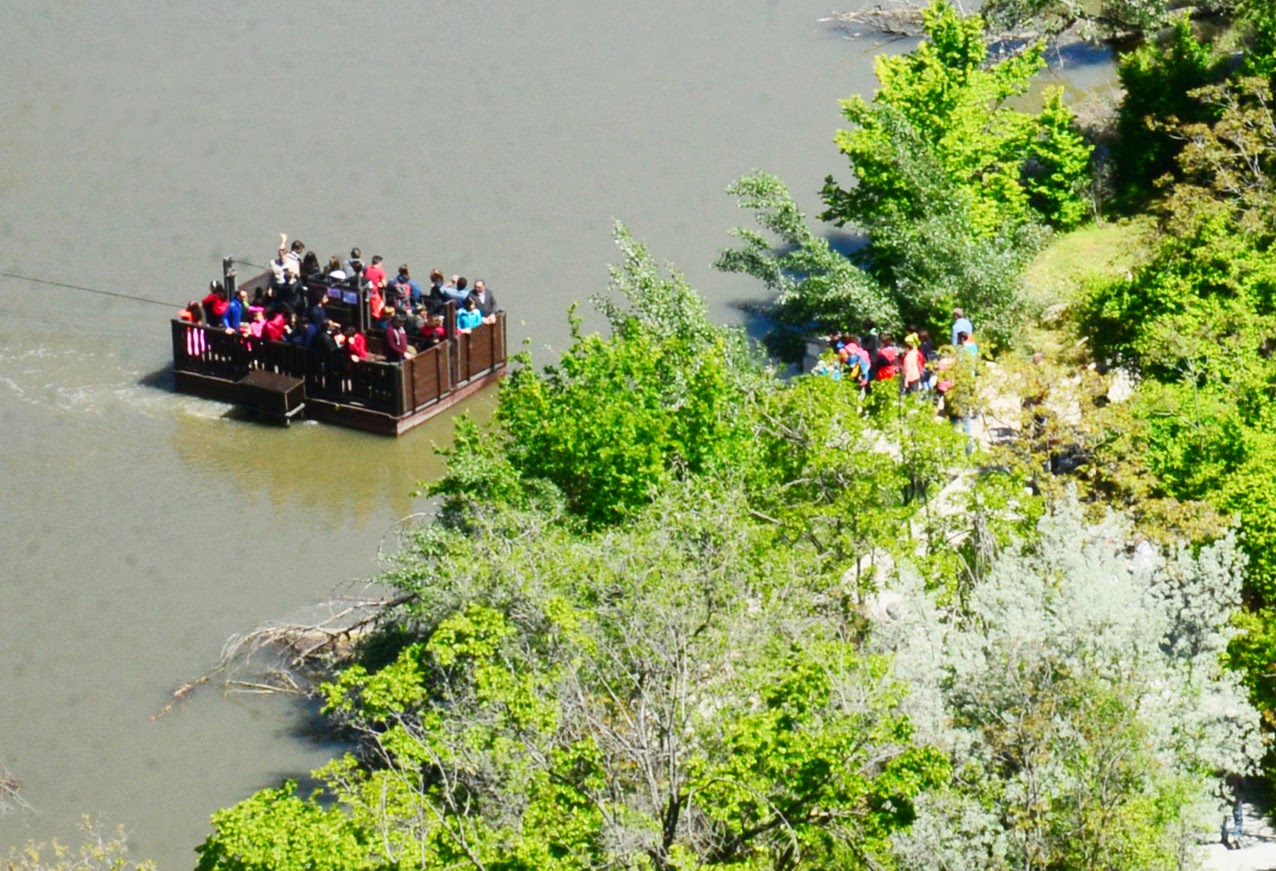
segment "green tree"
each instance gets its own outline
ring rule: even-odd
[[[962,458],[950,428],[913,401],[862,416],[858,393],[841,382],[803,376],[784,383],[757,367],[734,335],[708,324],[701,300],[677,277],[662,276],[643,249],[622,233],[623,264],[614,271],[613,299],[598,301],[612,327],[610,336],[582,336],[547,373],[516,372],[489,428],[462,421],[448,457],[449,473],[429,491],[441,499],[436,517],[411,531],[386,581],[410,595],[382,640],[323,689],[327,712],[359,739],[360,751],[317,772],[323,793],[300,799],[286,784],[217,815],[201,871],[245,871],[273,850],[289,850],[317,866],[340,854],[355,868],[630,869],[876,867],[888,857],[892,838],[912,821],[912,796],[950,775],[945,757],[913,739],[908,720],[897,715],[905,688],[889,677],[886,658],[867,654],[859,606],[873,579],[846,570],[868,552],[916,552],[910,522],[947,478],[946,458]],[[900,453],[882,446],[898,432],[911,437]]]
[[[953,307],[960,306],[979,316],[981,335],[994,343],[1007,344],[1021,322],[1020,273],[1043,237],[1044,226],[1072,227],[1085,218],[1091,148],[1073,128],[1073,117],[1057,89],[1045,91],[1041,112],[1032,114],[1010,108],[1007,101],[1025,94],[1034,75],[1044,66],[1041,45],[990,65],[982,18],[964,17],[945,0],[935,0],[923,13],[927,38],[910,54],[878,57],[876,67],[881,86],[871,102],[857,95],[841,102],[844,116],[855,127],[837,132],[835,142],[850,162],[855,184],[843,187],[829,175],[822,190],[825,206],[821,219],[863,231],[869,246],[854,259],[844,258],[810,228],[782,182],[761,171],[740,179],[728,189],[774,239],[744,227],[732,231],[743,243],[720,254],[718,268],[753,275],[778,295],[767,312],[789,330],[860,328],[869,320],[890,330],[907,323],[938,330]]]
[[[964,17],[944,0],[936,0],[923,13],[927,38],[912,53],[877,58],[876,67],[881,86],[871,103],[856,95],[842,102],[844,115],[855,127],[838,132],[835,143],[849,159],[857,184],[845,190],[830,177],[825,184],[826,220],[874,228],[881,215],[918,215],[920,195],[927,193],[899,159],[901,137],[924,149],[947,184],[947,194],[969,213],[970,227],[977,236],[988,237],[1039,218],[1031,203],[1034,194],[1051,204],[1047,215],[1067,227],[1085,213],[1078,205],[1090,151],[1071,128],[1072,117],[1054,91],[1047,94],[1047,111],[1034,115],[1010,108],[1006,100],[1026,93],[1032,78],[1044,66],[1042,45],[989,65],[982,18]],[[1030,159],[1050,155],[1051,170],[1039,176],[1032,191],[1024,181]]]
[[[608,300],[599,304],[611,323],[611,338],[581,334],[580,320],[573,320],[573,343],[558,363],[537,374],[525,359],[503,386],[498,415],[510,464],[522,478],[548,480],[563,493],[569,508],[593,525],[616,523],[679,476],[698,474],[749,454],[748,407],[755,389],[764,386],[739,335],[709,323],[703,303],[678,274],[663,278],[644,248],[620,227],[616,237],[626,257],[613,272],[613,293],[630,301],[630,309]]]
[[[626,525],[581,534],[556,525],[512,534],[530,520],[526,513],[496,511],[440,553],[431,539],[409,589],[431,589],[410,615],[421,637],[381,669],[351,667],[326,689],[327,708],[360,736],[376,765],[340,761],[321,773],[339,810],[269,791],[217,817],[202,870],[247,868],[241,832],[251,831],[262,852],[294,844],[315,844],[318,857],[339,839],[350,867],[552,869],[877,867],[895,833],[912,821],[911,796],[947,778],[944,757],[914,742],[907,721],[897,715],[903,687],[887,677],[886,660],[863,653],[860,621],[837,593],[838,579],[810,570],[808,548],[776,548],[774,525],[749,515],[740,491],[676,483]],[[329,831],[332,814],[345,819]]]
[[[312,798],[304,799],[295,795],[296,784],[289,780],[281,788],[264,790],[237,805],[214,813],[212,820],[215,831],[197,850],[199,857],[197,871],[358,871],[388,866],[373,859],[367,837],[338,809],[321,807]]]
[[[989,65],[982,18],[962,16],[944,0],[937,0],[923,12],[927,37],[911,54],[878,57],[876,65],[881,86],[871,102],[857,95],[842,102],[844,115],[855,127],[838,132],[835,143],[849,160],[856,184],[843,188],[830,175],[824,186],[825,220],[863,228],[871,241],[868,258],[874,276],[891,290],[904,320],[935,326],[956,305],[978,314],[982,336],[1003,343],[1013,334],[1020,319],[1019,275],[1040,240],[1042,222],[1061,227],[1076,225],[1087,213],[1082,193],[1087,183],[1090,148],[1072,128],[1072,116],[1057,91],[1047,91],[1042,111],[1034,115],[1011,108],[1007,101],[1024,93],[1043,64],[1041,45]]]
[[[1176,157],[1183,148],[1183,139],[1166,126],[1173,119],[1186,124],[1208,122],[1217,116],[1216,109],[1202,101],[1196,90],[1221,78],[1223,61],[1212,48],[1197,38],[1187,16],[1179,16],[1165,40],[1149,42],[1123,57],[1118,66],[1118,74],[1125,94],[1119,109],[1117,132],[1121,145],[1114,157],[1119,181],[1137,202],[1146,201],[1153,182],[1174,168]]]
[[[1244,68],[1246,73],[1257,76],[1276,77],[1276,8],[1262,0],[1241,0],[1238,4],[1242,19],[1249,31],[1250,43],[1244,57]]]
[[[887,330],[903,326],[897,300],[857,262],[832,248],[828,240],[813,232],[782,181],[760,170],[734,182],[728,189],[742,209],[750,209],[770,237],[750,228],[738,227],[731,232],[742,244],[722,252],[714,264],[720,270],[751,275],[762,281],[767,289],[777,294],[766,313],[781,324],[800,331],[815,329],[834,330],[871,320]]]

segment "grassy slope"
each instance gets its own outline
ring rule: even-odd
[[[1073,232],[1056,237],[1037,255],[1024,274],[1025,297],[1034,322],[1025,330],[1022,348],[1031,351],[1041,350],[1051,357],[1073,345],[1077,338],[1071,332],[1065,311],[1078,301],[1088,283],[1120,277],[1138,264],[1143,255],[1146,222],[1122,221],[1086,226]]]

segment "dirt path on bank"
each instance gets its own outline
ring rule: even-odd
[[[1238,849],[1228,849],[1219,841],[1205,846],[1203,866],[1208,871],[1276,871],[1276,835],[1267,819],[1267,808],[1247,801],[1244,805],[1244,813],[1242,846]]]

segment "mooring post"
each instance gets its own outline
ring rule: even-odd
[[[223,268],[224,284],[227,300],[234,299],[236,292],[236,273],[234,267],[234,258],[231,256],[223,256]]]

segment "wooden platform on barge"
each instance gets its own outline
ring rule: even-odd
[[[326,359],[309,349],[294,344],[249,338],[177,319],[171,321],[175,384],[177,391],[245,407],[286,423],[298,416],[384,435],[399,436],[499,380],[508,369],[505,313],[465,334],[455,331],[455,314],[450,306],[446,317],[447,335],[443,341],[398,364],[368,360],[355,363],[344,356]],[[370,350],[383,348],[383,335],[372,329],[367,333]]]

